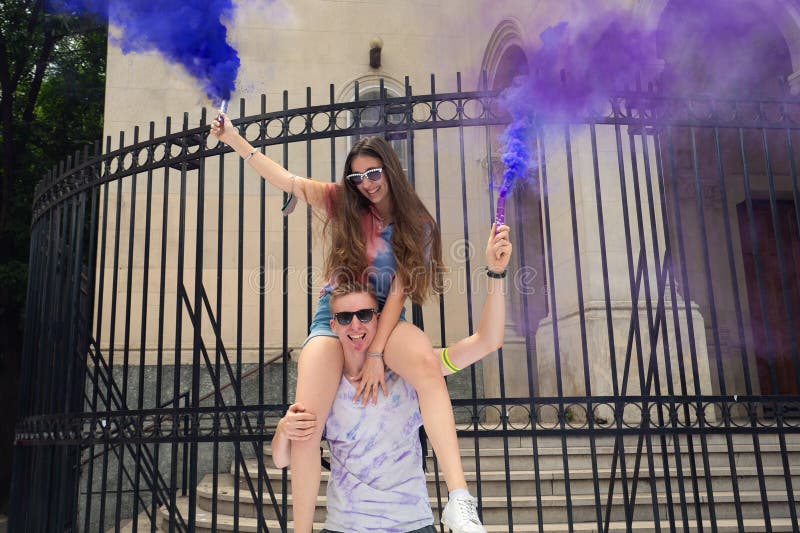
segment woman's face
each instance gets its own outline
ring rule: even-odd
[[[381,174],[380,179],[374,180],[362,175],[361,183],[357,184],[356,187],[362,195],[375,205],[379,205],[388,201],[390,192],[388,182],[386,176]],[[356,155],[351,162],[351,173],[362,174],[372,169],[382,168],[382,163],[380,159],[367,155]],[[370,173],[370,177],[375,177],[377,173]]]

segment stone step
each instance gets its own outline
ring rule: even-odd
[[[547,523],[563,523],[567,521],[567,499],[564,494],[553,495],[531,496],[486,496],[481,499],[484,524],[508,524],[510,507],[513,524],[529,524],[538,522],[537,509],[541,509],[543,521]],[[713,492],[715,514],[719,519],[736,519],[736,506],[741,508],[744,517],[751,518],[761,516],[761,493],[757,491],[740,491],[739,504],[735,502],[732,491]],[[221,473],[218,477],[218,489],[216,493],[217,513],[231,516],[236,512],[233,481],[233,475]],[[570,498],[574,522],[593,522],[596,518],[596,502],[594,494],[572,494]],[[788,500],[785,491],[767,492],[771,517],[785,518],[790,516]],[[205,477],[197,487],[198,507],[207,513],[211,513],[214,496],[212,483],[213,475]],[[653,520],[653,497],[648,491],[637,494],[633,516],[636,520]],[[255,518],[257,507],[252,496],[243,483],[239,489],[238,513],[240,517]],[[612,499],[611,519],[615,521],[625,521],[625,508],[622,494],[618,490]],[[667,495],[659,492],[657,496],[659,518],[667,516]],[[326,499],[321,494],[317,500],[315,520],[324,521]],[[277,518],[265,488],[264,493],[264,514],[269,518]],[[672,496],[672,508],[675,516],[680,516],[680,496],[676,491]],[[699,506],[704,516],[708,516],[708,495],[701,492]],[[690,515],[694,515],[695,499],[690,491],[684,495]],[[435,510],[438,506],[436,499],[431,497],[431,505]],[[607,500],[601,495],[600,500],[603,511]],[[289,514],[291,519],[291,494],[288,498]],[[800,494],[796,493],[794,505],[800,502]]]
[[[512,470],[507,477],[504,471],[481,471],[481,493],[486,496],[505,496],[507,492],[506,483],[508,477],[512,496],[532,496],[536,495],[535,472],[531,470]],[[566,490],[564,469],[555,471],[540,471],[540,486],[542,495],[553,495],[564,494]],[[590,469],[571,469],[569,473],[571,494],[594,494],[594,472]],[[733,485],[729,467],[717,467],[710,470],[711,487],[713,491],[733,491]],[[760,490],[756,467],[743,467],[737,469],[737,490]],[[783,467],[764,467],[765,489],[771,491],[785,490],[786,484]],[[611,474],[610,468],[597,468],[599,490],[601,494],[608,494]],[[649,469],[643,467],[638,474],[638,490],[640,494],[650,494]],[[266,468],[266,474],[273,484],[274,490],[279,490],[282,471],[274,468]],[[662,468],[654,468],[657,492],[665,492],[666,487]],[[429,493],[436,495],[436,478],[433,472],[428,471],[426,475]],[[698,489],[702,494],[706,491],[705,470],[697,469]],[[477,474],[473,472],[465,472],[466,479],[474,493],[477,482]],[[679,476],[673,467],[670,471],[670,483],[673,490],[679,486]],[[246,462],[248,471],[253,478],[257,477],[258,468],[255,460]],[[326,485],[331,473],[323,469],[321,480],[320,494],[324,494]],[[683,481],[684,491],[692,491],[692,479],[684,473]],[[621,470],[617,468],[615,480],[615,491],[621,491]],[[800,486],[800,471],[792,474],[792,485],[796,487]],[[440,471],[439,476],[439,487],[442,494],[446,494],[446,485]],[[633,466],[629,466],[627,470],[629,488],[633,481]],[[246,487],[244,470],[240,469],[240,488]]]
[[[257,522],[255,518],[240,517],[235,530],[233,516],[218,514],[214,531],[258,532]],[[536,521],[528,523],[518,522],[515,516],[513,528],[515,532],[524,533],[540,532],[545,533],[557,533],[569,531],[569,527],[566,521],[557,523],[544,523],[541,531]],[[653,521],[636,519],[628,527],[625,521],[611,521],[608,526],[609,533],[620,533],[628,531],[641,532],[652,532],[657,530]],[[212,517],[209,513],[198,509],[195,523],[191,530],[198,533],[211,533]],[[788,518],[770,517],[772,532],[781,533],[796,531],[796,525]],[[718,518],[715,522],[718,533],[739,533],[737,520]],[[766,531],[765,520],[758,518],[748,518],[743,520],[743,530],[749,533]],[[596,521],[574,522],[571,531],[588,533],[597,531]],[[170,519],[167,508],[161,508],[160,513],[160,530],[167,531]],[[506,524],[487,524],[486,528],[489,533],[506,533],[510,530]],[[176,507],[183,517],[188,517],[188,498],[179,498]],[[279,521],[267,518],[266,525],[271,530],[280,530]],[[691,533],[700,531],[695,520],[687,518],[688,529]],[[668,521],[662,519],[659,523],[661,531],[670,531],[670,525]],[[712,524],[707,518],[702,521],[702,531],[710,531]],[[683,530],[684,521],[680,517],[676,517],[675,522],[677,529]],[[322,521],[315,521],[314,530],[319,531],[324,525]],[[293,523],[289,520],[287,533],[293,533]],[[435,523],[438,528],[438,520]]]
[[[496,470],[505,470],[506,453],[508,457],[510,470],[525,469],[534,469],[533,450],[529,444],[527,447],[509,447],[507,453],[505,448],[479,447],[476,454],[475,448],[461,448],[462,463],[465,470],[475,470],[476,455],[479,455],[481,469]],[[756,456],[752,445],[740,444],[729,449],[727,445],[715,443],[706,445],[705,450],[709,466],[729,466],[729,454],[733,454],[736,466],[756,466]],[[561,447],[549,447],[539,446],[536,451],[540,470],[552,470],[563,469],[564,451]],[[570,468],[586,469],[592,466],[592,452],[591,447],[571,444],[566,447],[567,458]],[[761,445],[759,457],[763,466],[778,466],[782,464],[781,447],[776,444]],[[615,454],[615,446],[611,445],[596,445],[594,456],[597,464],[610,464]],[[800,442],[796,441],[786,445],[787,455],[791,464],[800,464]],[[685,470],[689,471],[690,457],[688,446],[682,443],[680,447],[681,462]],[[653,464],[658,465],[664,461],[660,444],[653,442],[652,449]],[[625,445],[624,454],[626,462],[635,461],[637,454],[637,445]],[[693,454],[697,467],[704,465],[703,448],[696,441]],[[666,453],[670,465],[676,465],[676,449],[668,443]],[[648,455],[645,443],[640,450],[643,463],[647,464]],[[433,462],[432,458],[427,458],[430,468]]]
[[[695,444],[694,454],[689,454],[685,442],[680,445],[681,470],[687,475],[691,472],[690,456],[694,458],[696,471],[702,471],[707,460],[708,468],[730,468],[730,455],[732,454],[736,468],[755,468],[759,458],[763,468],[783,466],[781,447],[777,444],[762,444],[757,457],[750,442],[749,448],[746,443],[741,443],[731,449],[725,444],[711,443],[705,447],[705,458],[699,442]],[[481,471],[506,471],[506,462],[510,471],[534,470],[534,456],[529,442],[527,447],[519,446],[505,448],[479,447],[476,454],[475,448],[461,448],[462,465],[465,471],[476,471],[476,455],[479,459]],[[613,444],[595,446],[594,462],[590,447],[571,444],[566,448],[569,470],[590,470],[593,463],[610,466],[616,455],[618,472],[620,467],[619,453],[615,454]],[[564,452],[560,446],[539,446],[536,451],[540,472],[564,472]],[[792,441],[786,444],[787,459],[791,465],[800,465],[800,435],[793,435]],[[624,447],[624,455],[627,471],[632,471],[637,455],[636,444]],[[660,445],[652,447],[653,467],[663,469],[664,461]],[[677,455],[673,446],[668,445],[666,453],[669,470],[675,472],[677,465]],[[647,471],[649,467],[647,448],[642,447],[640,471]],[[433,453],[426,458],[427,470],[432,471],[434,467]],[[265,461],[270,462],[271,452],[268,446],[264,450]],[[330,458],[326,448],[322,457]]]

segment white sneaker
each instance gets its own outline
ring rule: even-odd
[[[476,499],[470,496],[458,496],[449,500],[442,513],[441,521],[444,526],[452,530],[453,533],[487,533],[487,531],[482,525],[477,513],[477,503]]]

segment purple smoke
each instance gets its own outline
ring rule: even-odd
[[[89,14],[100,17],[121,30],[121,35],[114,39],[124,53],[158,51],[168,61],[182,65],[190,74],[202,84],[207,96],[216,102],[229,99],[234,89],[240,62],[237,51],[226,42],[227,30],[221,21],[230,15],[234,7],[231,0],[48,0],[48,11],[75,14]]]
[[[512,86],[503,92],[500,102],[512,119],[501,140],[505,145],[503,160],[506,165],[499,196],[504,197],[517,181],[524,178],[532,163],[530,149],[537,124],[559,122],[574,119],[580,121],[594,110],[604,111],[612,95],[636,84],[637,78],[656,83],[660,91],[677,96],[702,93],[711,96],[744,96],[758,93],[775,95],[781,90],[777,72],[787,75],[792,71],[788,49],[770,15],[759,9],[758,3],[741,0],[711,1],[671,0],[661,15],[658,28],[644,29],[643,22],[631,16],[630,12],[599,10],[583,14],[581,23],[562,22],[545,29],[535,50],[526,50],[530,75],[517,78]]]
[[[500,140],[506,145],[502,158],[505,168],[498,196],[503,199],[519,180],[525,177],[532,164],[531,146],[537,122],[542,119],[567,119],[585,114],[589,110],[604,104],[609,95],[631,82],[647,67],[646,36],[638,29],[627,29],[623,16],[618,14],[610,15],[605,13],[581,28],[573,28],[567,21],[548,28],[540,35],[541,45],[531,56],[530,65],[531,75],[515,79],[514,84],[503,92],[500,98],[501,106],[513,119]]]

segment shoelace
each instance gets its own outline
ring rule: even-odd
[[[459,498],[457,501],[459,508],[469,521],[480,525],[480,521],[477,514],[476,505],[476,500],[473,498]]]

